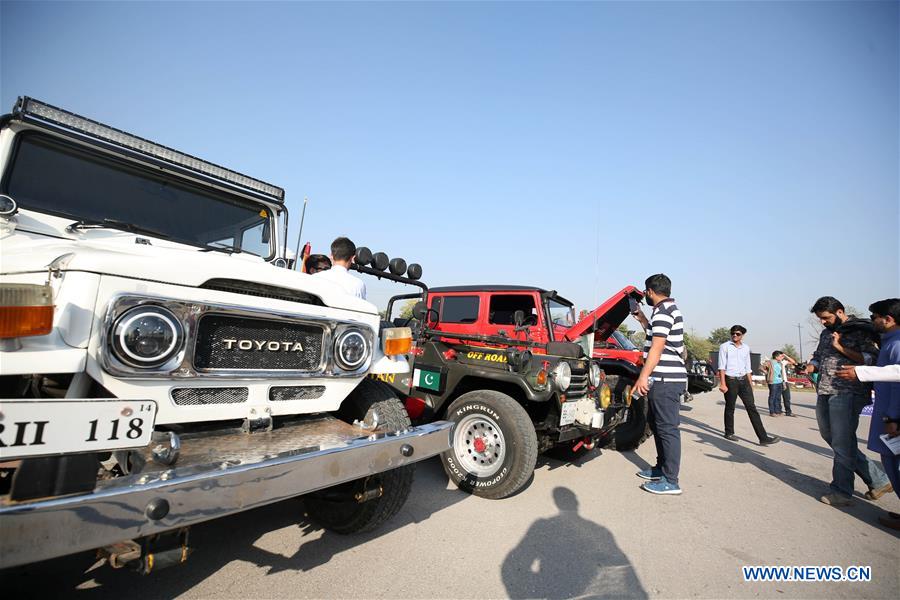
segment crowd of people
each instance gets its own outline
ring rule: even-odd
[[[803,370],[808,375],[817,374],[816,418],[821,436],[834,452],[830,490],[819,499],[832,506],[846,506],[852,502],[855,476],[859,476],[868,488],[864,498],[874,501],[893,490],[900,498],[900,458],[889,446],[900,433],[900,298],[881,300],[870,305],[870,320],[846,314],[843,304],[832,296],[818,298],[810,310],[823,325],[817,348]],[[655,274],[645,280],[644,297],[653,310],[649,318],[637,307],[631,312],[645,330],[644,364],[635,386],[637,392],[647,395],[649,406],[648,420],[656,443],[657,461],[653,467],[636,473],[644,482],[642,488],[654,494],[680,494],[679,477],[681,454],[679,396],[686,383],[685,352],[682,315],[671,296],[671,280],[663,274]],[[734,413],[737,397],[741,399],[761,446],[776,444],[782,438],[767,433],[753,398],[750,349],[743,339],[748,330],[742,324],[730,327],[730,340],[720,345],[718,360],[719,389],[724,395],[724,438],[736,442],[740,441],[734,431]],[[777,350],[766,365],[769,415],[779,417],[783,400],[785,415],[793,416],[786,376],[788,364],[798,367],[796,361]],[[870,382],[874,382],[874,406],[867,447],[881,456],[881,467],[859,450],[856,434],[861,410],[873,401],[873,388]],[[886,527],[900,530],[900,515],[890,512],[878,519]]]

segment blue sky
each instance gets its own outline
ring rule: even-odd
[[[19,94],[37,98],[285,187],[295,240],[303,197],[310,201],[302,237],[323,251],[336,234],[421,264],[430,285],[487,283],[532,284],[556,290],[588,309],[628,283],[640,285],[649,273],[667,272],[688,327],[699,334],[738,322],[747,326],[750,346],[764,352],[798,340],[797,323],[807,324],[809,307],[819,295],[832,295],[864,310],[872,300],[900,296],[900,117],[900,20],[897,2],[387,3],[1,3],[0,11],[0,108],[8,111]],[[370,299],[381,305],[397,286],[369,281]]]

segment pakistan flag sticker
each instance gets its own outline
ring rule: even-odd
[[[441,375],[439,371],[434,371],[416,368],[414,371],[414,376],[413,380],[415,388],[437,392],[440,392]]]

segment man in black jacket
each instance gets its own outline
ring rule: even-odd
[[[854,473],[860,476],[869,489],[864,496],[875,501],[883,494],[891,491],[892,487],[884,472],[878,464],[870,460],[859,450],[856,433],[861,409],[871,402],[871,385],[836,377],[838,369],[845,365],[874,365],[878,353],[877,336],[870,321],[846,315],[843,304],[833,297],[826,296],[818,299],[811,309],[824,327],[816,350],[807,367],[806,373],[818,372],[816,414],[821,436],[833,450],[834,454],[830,492],[819,499],[824,503],[835,506],[850,505],[854,487]]]

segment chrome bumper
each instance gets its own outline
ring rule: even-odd
[[[416,462],[449,449],[451,423],[444,421],[415,427],[398,433],[372,433],[327,417],[263,433],[246,434],[241,432],[182,439],[181,455],[174,467],[158,467],[145,449],[146,465],[134,475],[99,482],[91,494],[15,503],[0,498],[0,568],[16,566],[100,547],[190,525],[247,510]],[[168,508],[162,517],[160,506]]]

